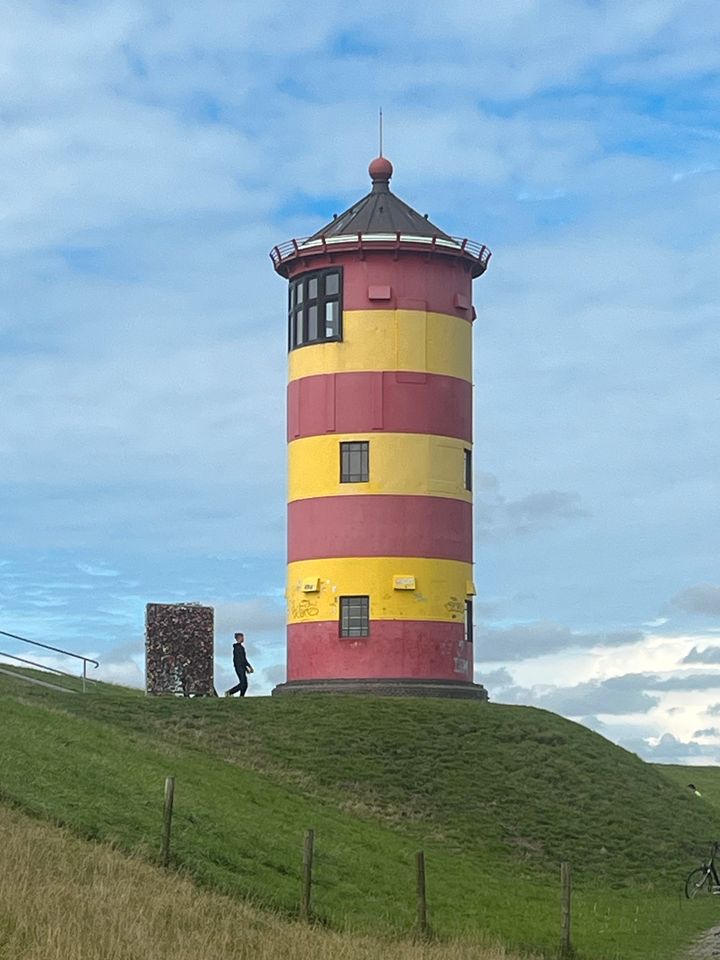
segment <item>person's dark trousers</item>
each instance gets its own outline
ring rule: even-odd
[[[226,696],[231,696],[239,691],[241,696],[245,696],[248,686],[248,682],[247,675],[240,675],[238,684],[227,691]]]

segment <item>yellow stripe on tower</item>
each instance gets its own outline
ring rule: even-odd
[[[439,496],[472,502],[472,493],[465,489],[464,451],[471,446],[462,440],[423,434],[377,432],[366,434],[327,434],[293,440],[288,447],[288,501],[316,497],[364,494],[395,494]],[[340,442],[369,441],[369,482],[340,483]]]
[[[417,621],[463,622],[468,585],[472,580],[472,564],[446,560],[401,557],[379,558],[350,558],[298,561],[288,565],[288,623],[335,620],[339,619],[339,596],[361,595],[370,597],[370,621],[381,619]],[[415,590],[394,589],[395,577],[415,577]]]
[[[472,326],[468,321],[451,315],[412,310],[343,311],[343,342],[320,343],[292,350],[289,355],[289,380],[320,374],[355,371],[416,371],[440,374],[472,381]]]

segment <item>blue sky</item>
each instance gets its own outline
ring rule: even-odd
[[[4,0],[0,63],[0,628],[98,655],[105,678],[141,684],[143,614],[146,601],[200,600],[217,607],[219,655],[227,651],[233,629],[245,629],[259,694],[283,677],[285,291],[266,254],[275,243],[311,232],[368,190],[367,163],[376,153],[377,107],[385,111],[385,151],[395,165],[394,191],[446,230],[488,244],[495,256],[475,290],[477,679],[488,684],[494,699],[547,706],[588,724],[649,758],[695,762],[720,761],[719,375],[720,227],[720,7],[708,0],[656,0],[638,3],[511,0],[502,4],[318,3],[15,2]],[[229,680],[229,659],[218,655],[219,685]]]

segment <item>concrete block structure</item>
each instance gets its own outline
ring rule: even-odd
[[[473,683],[472,600],[474,594],[472,512],[472,280],[485,272],[490,254],[485,246],[449,236],[389,191],[393,165],[380,156],[370,164],[371,192],[312,236],[276,246],[270,254],[276,271],[288,281],[288,571],[287,680],[274,693],[333,691],[459,696],[487,699],[483,686]]]
[[[146,693],[156,695],[211,696],[215,693],[213,684],[214,662],[214,608],[191,603],[164,604],[148,603],[146,609]]]

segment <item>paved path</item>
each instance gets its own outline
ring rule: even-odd
[[[720,926],[716,926],[707,931],[702,937],[697,940],[693,946],[685,956],[684,960],[714,960],[714,958],[720,958]]]

